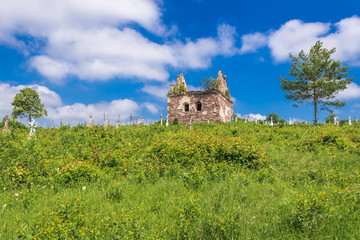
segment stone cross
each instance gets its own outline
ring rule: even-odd
[[[30,123],[29,122],[30,130],[29,136],[33,136],[31,135],[35,134],[36,131],[35,126],[36,128],[36,123],[34,119],[32,119]]]
[[[54,119],[52,122],[52,128],[55,128]]]
[[[7,114],[4,119],[5,120],[5,124],[4,127],[3,132],[10,132],[9,125],[9,120],[10,120]]]
[[[273,126],[273,117],[271,117],[271,120],[270,125]]]
[[[357,123],[357,117],[355,117],[355,123]]]
[[[349,123],[350,127],[352,123],[351,121],[351,117],[349,115]]]
[[[131,126],[133,115],[132,117],[132,113],[131,112],[129,119],[130,117],[130,124]]]
[[[44,122],[44,126],[43,129],[46,129],[46,122]]]
[[[120,117],[117,121],[116,128],[117,130],[119,128],[120,124]]]
[[[92,121],[93,121],[92,117],[93,119],[92,114],[90,114],[89,118],[89,122],[88,127],[90,127],[93,125]]]
[[[163,118],[162,114],[162,112],[160,117],[160,119],[161,117],[160,122],[161,127],[163,125],[163,121],[162,116]]]
[[[336,117],[334,117],[334,125],[337,125]]]
[[[166,128],[169,124],[168,119],[166,119]]]
[[[292,119],[290,117],[289,121],[289,125],[292,125]]]
[[[140,119],[140,124],[143,124],[143,116],[141,114]]]

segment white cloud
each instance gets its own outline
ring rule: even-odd
[[[48,112],[48,116],[39,121],[40,122],[53,120],[58,124],[61,118],[63,123],[71,123],[71,125],[88,122],[90,114],[92,113],[95,123],[103,123],[103,113],[106,112],[106,119],[108,115],[111,123],[111,124],[115,124],[120,114],[122,122],[124,118],[128,121],[130,114],[139,117],[140,112],[144,110],[148,110],[151,114],[155,114],[159,112],[159,108],[155,103],[147,102],[141,104],[129,99],[119,99],[108,102],[102,102],[90,104],[76,103],[69,105],[63,105],[60,95],[44,86],[38,85],[26,85],[10,86],[12,85],[2,83],[0,86],[0,96],[2,96],[2,101],[0,101],[0,118],[6,115],[10,115],[13,107],[11,104],[16,94],[24,87],[29,87],[38,91],[40,97]]]
[[[260,120],[265,120],[266,118],[266,116],[259,114],[255,114],[249,113],[251,114],[236,114],[239,115],[240,118],[248,118],[250,122],[251,121]]]
[[[84,123],[88,121],[90,114],[92,114],[95,123],[103,123],[103,115],[105,111],[106,119],[109,115],[110,123],[114,124],[119,114],[122,120],[123,118],[127,119],[132,113],[134,117],[140,110],[140,106],[135,102],[131,100],[127,99],[120,99],[109,102],[103,102],[92,104],[87,105],[80,103],[76,103],[71,105],[67,105],[55,108],[48,108],[48,117],[45,119],[59,121],[61,118],[64,123],[67,122],[73,125],[79,123]]]
[[[318,39],[323,42],[325,47],[329,49],[336,48],[336,52],[332,57],[354,66],[360,66],[360,45],[358,44],[360,41],[360,18],[357,16],[352,16],[333,24],[329,23],[315,22],[305,23],[300,20],[291,20],[282,25],[278,30],[270,30],[266,33],[258,33],[243,35],[242,38],[243,45],[239,53],[253,52],[262,47],[268,46],[271,52],[273,59],[277,62],[281,62],[289,60],[289,53],[297,56],[301,50],[308,52]]]
[[[167,97],[167,93],[169,92],[170,88],[170,83],[165,84],[160,86],[154,85],[146,85],[141,89],[142,91],[147,93],[158,98],[162,99],[166,99]]]
[[[0,44],[6,44],[25,52],[31,51],[33,56],[29,60],[30,66],[54,83],[58,83],[68,76],[75,76],[83,80],[108,80],[114,78],[137,78],[141,80],[147,80],[166,81],[169,76],[167,69],[169,66],[177,68],[204,68],[209,66],[213,58],[220,55],[225,56],[231,56],[236,53],[235,42],[235,28],[228,25],[220,25],[217,30],[218,35],[214,38],[202,38],[183,42],[179,40],[167,41],[162,40],[158,43],[150,40],[138,31],[129,27],[136,23],[151,33],[164,38],[177,31],[177,27],[172,25],[170,29],[161,22],[161,10],[157,0],[53,0],[50,5],[47,0],[14,0],[14,1],[0,1]],[[17,36],[26,36],[26,38],[21,38]],[[24,42],[20,39],[28,39]]]
[[[330,34],[319,39],[324,42],[324,46],[330,49],[336,46],[336,52],[333,56],[341,60],[349,63],[353,65],[360,66],[360,44],[359,46],[360,38],[360,19],[357,15],[352,17],[343,19],[339,22],[335,24],[336,29],[337,28],[336,32]]]
[[[147,110],[153,114],[155,114],[159,112],[159,109],[157,105],[152,103],[146,102],[142,105],[147,109]]]
[[[360,86],[355,83],[350,83],[347,88],[343,91],[339,92],[336,98],[340,100],[347,100],[360,99]]]
[[[205,68],[210,66],[212,58],[219,55],[227,56],[231,56],[235,55],[238,50],[235,46],[235,37],[236,32],[235,28],[225,24],[219,26],[217,30],[218,34],[217,38],[201,38],[194,41],[187,40],[186,43],[179,42],[173,46],[174,52],[176,57],[177,63],[180,67],[193,69],[198,68]]]
[[[75,1],[71,0],[52,0],[51,4],[46,0],[12,0],[10,1],[1,1],[0,6],[0,26],[1,32],[5,32],[18,34],[24,32],[29,33],[34,36],[46,36],[55,29],[65,29],[69,27],[82,28],[94,28],[106,26],[116,27],[132,22],[136,23],[148,30],[159,34],[164,32],[165,28],[160,21],[161,14],[160,10],[155,1],[151,0],[79,0]]]
[[[319,36],[324,34],[328,32],[330,28],[330,24],[326,23],[304,23],[299,20],[292,20],[287,22],[278,30],[271,33],[269,37],[269,41],[268,45],[271,50],[271,54],[276,61],[284,61],[288,59],[289,53],[297,55],[302,49],[307,50],[317,41]]]
[[[241,53],[241,54],[250,52],[254,52],[259,48],[266,46],[267,42],[267,36],[264,34],[257,32],[253,34],[248,34],[244,35],[241,37],[242,41],[242,46],[239,52]]]
[[[29,87],[33,89],[38,91],[40,99],[41,99],[47,109],[49,107],[54,107],[61,106],[62,102],[60,96],[56,93],[55,92],[50,90],[46,87],[38,85],[24,85],[12,86],[8,84],[2,83],[0,83],[0,94],[1,98],[0,105],[0,114],[3,115],[10,115],[12,111],[13,107],[11,104],[13,101],[16,94],[20,92],[20,88],[21,89],[25,87]]]

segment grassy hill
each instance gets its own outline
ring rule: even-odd
[[[71,128],[64,126],[60,129],[37,129],[36,138],[27,139],[29,129],[15,128],[9,133],[0,132],[0,239],[30,238],[37,239],[215,239],[316,239],[329,238],[352,239],[360,237],[360,125],[344,126],[322,125],[315,127],[308,125],[282,126],[268,126],[238,122],[222,124],[193,124],[192,131],[182,124],[166,127],[157,125],[142,126],[137,130],[132,126],[126,126],[119,129],[96,127],[90,129],[81,125]]]

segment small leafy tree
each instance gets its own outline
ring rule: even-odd
[[[278,123],[279,122],[279,118],[278,113],[277,115],[274,111],[273,113],[271,113],[266,117],[266,121],[271,121],[271,117],[273,119],[273,123]]]
[[[318,41],[310,50],[308,55],[301,50],[298,57],[295,57],[290,54],[292,68],[289,70],[288,75],[289,75],[296,79],[292,81],[286,78],[279,77],[281,84],[281,89],[289,92],[284,96],[287,98],[295,101],[294,107],[296,107],[305,102],[311,102],[314,107],[315,123],[318,123],[318,106],[321,106],[320,110],[329,110],[328,106],[332,106],[340,108],[344,106],[345,102],[334,100],[337,93],[342,90],[346,89],[348,84],[352,82],[353,78],[346,78],[348,75],[347,71],[349,67],[343,67],[340,61],[336,61],[330,58],[332,54],[336,52],[335,48],[329,50],[322,47],[322,42]]]
[[[334,123],[334,117],[336,117],[336,114],[333,112],[330,113],[332,114],[325,116],[325,122],[328,123]]]
[[[42,103],[37,91],[30,88],[24,88],[20,90],[20,93],[17,93],[15,97],[13,102],[11,103],[14,107],[12,113],[13,118],[22,117],[28,117],[28,118],[30,122],[32,118],[39,118],[43,116],[47,116],[47,112],[45,108],[44,109],[44,104]]]
[[[203,90],[207,90],[209,91],[214,90],[219,86],[221,81],[220,79],[208,78],[204,79],[204,78],[200,81],[200,85]]]

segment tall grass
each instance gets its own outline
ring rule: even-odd
[[[182,125],[166,127],[156,126],[135,128],[129,127],[103,129],[99,127],[90,129],[80,127],[63,129],[38,129],[36,139],[27,140],[27,129],[12,129],[11,133],[0,133],[0,239],[223,239],[355,239],[359,237],[360,209],[359,135],[360,129],[358,125],[340,127],[327,125],[316,127],[303,125],[297,126],[274,127],[240,123],[216,124],[204,124],[198,123],[190,130]]]

